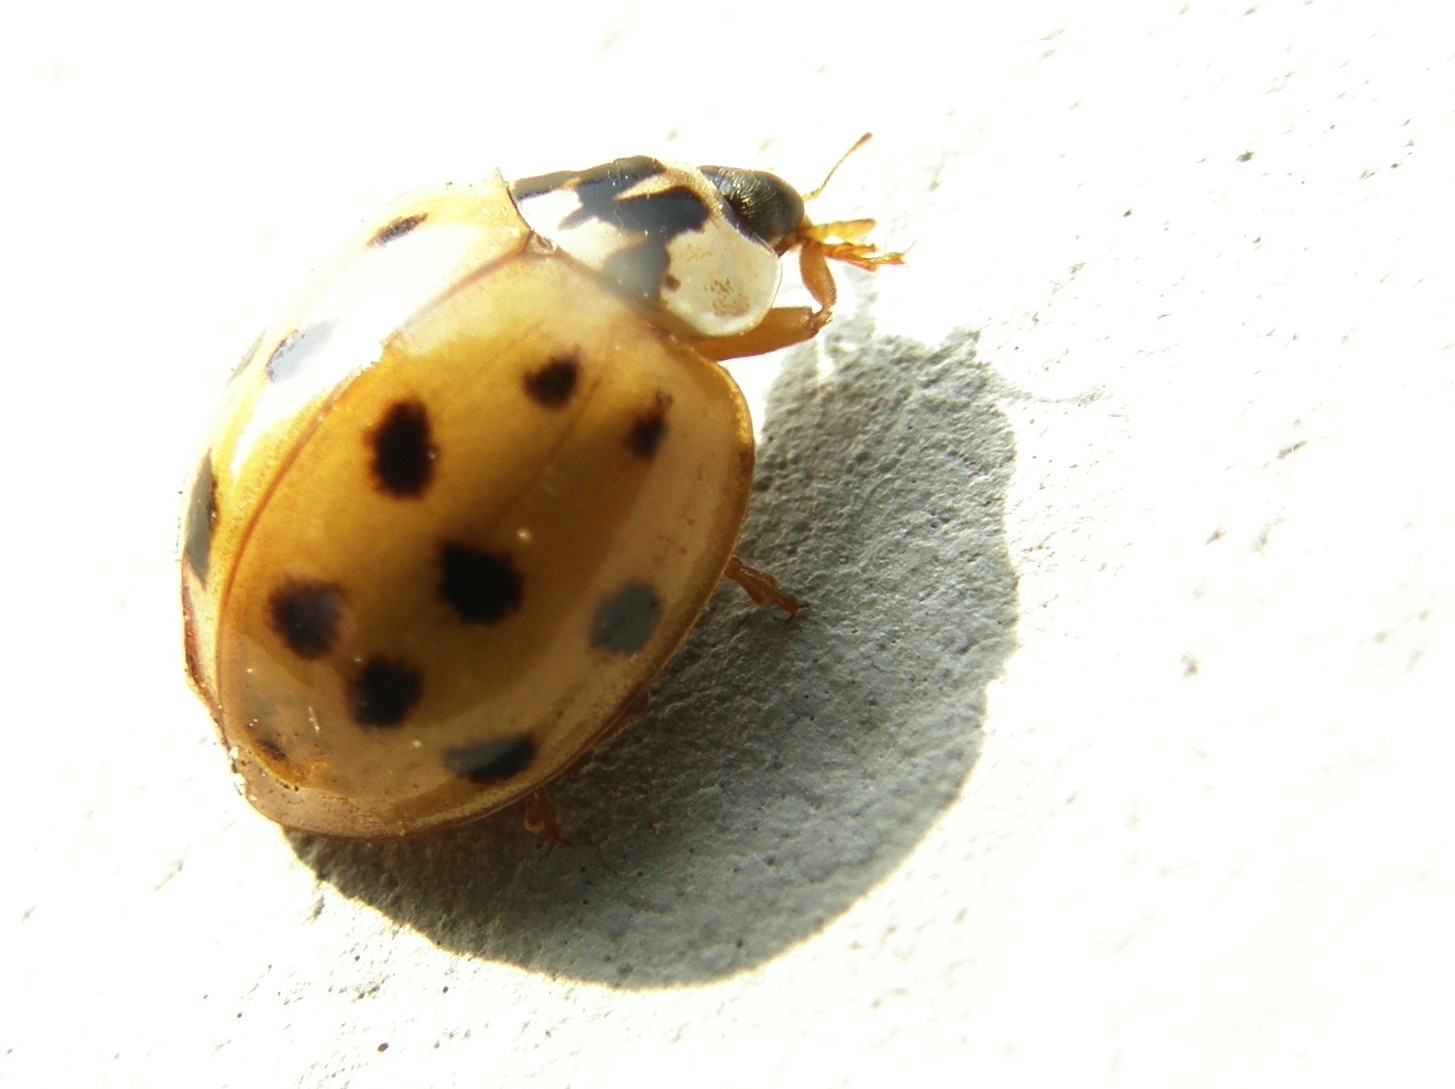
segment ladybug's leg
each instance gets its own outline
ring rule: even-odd
[[[825,257],[825,246],[817,240],[805,239],[800,246],[800,268],[803,283],[819,306],[816,310],[809,307],[780,307],[770,310],[761,322],[751,330],[733,336],[695,342],[694,347],[707,357],[718,361],[762,354],[809,340],[830,321],[830,312],[837,295],[835,285]]]
[[[551,845],[568,845],[568,841],[563,836],[555,810],[543,789],[538,789],[525,798],[524,819],[525,828],[530,832],[544,834]]]
[[[781,307],[772,309],[757,326],[747,332],[726,337],[695,340],[691,343],[695,350],[710,359],[720,361],[763,354],[810,340],[829,320],[828,311],[802,307]]]
[[[562,834],[557,814],[543,787],[525,797],[524,822],[527,831],[545,834],[551,845],[569,845],[569,841]],[[648,703],[647,693],[644,689],[631,697],[626,703],[588,742],[587,749],[592,749],[604,743],[620,732],[623,728],[646,710]]]
[[[867,271],[872,271],[883,265],[903,265],[903,253],[879,253],[875,244],[861,241],[877,225],[875,220],[867,218],[819,224],[804,224],[797,230],[806,250],[811,244],[820,248],[822,259],[844,262]]]
[[[807,341],[817,334],[830,320],[832,308],[837,298],[837,290],[828,264],[830,260],[842,261],[870,271],[883,264],[902,264],[902,255],[897,253],[879,254],[873,244],[857,241],[876,224],[871,218],[818,225],[804,224],[798,230],[800,279],[819,307],[781,307],[772,309],[757,326],[747,332],[728,337],[694,341],[693,347],[708,358],[719,361],[762,354]]]
[[[736,582],[745,590],[753,602],[759,606],[773,605],[791,617],[808,604],[782,590],[777,579],[772,576],[748,566],[735,557],[731,557],[724,571],[723,578]]]
[[[799,247],[800,275],[805,287],[818,304],[822,322],[826,323],[829,319],[829,314],[837,299],[837,289],[827,262],[829,250],[820,239],[805,236]],[[813,228],[803,227],[800,232]]]

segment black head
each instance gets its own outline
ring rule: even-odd
[[[700,168],[702,173],[720,192],[743,233],[760,240],[778,253],[788,248],[804,219],[804,206],[802,198],[794,188],[772,173],[729,167],[705,166]]]

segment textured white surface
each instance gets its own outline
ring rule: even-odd
[[[0,45],[0,87],[11,108],[6,203],[8,638],[0,1080],[7,1085],[876,1085],[946,1070],[967,1084],[1151,1085],[1409,1083],[1448,1069],[1455,834],[1449,790],[1455,309],[1448,204],[1455,182],[1451,51],[1418,6],[1321,3],[1139,5],[1091,20],[1073,3],[947,14],[938,4],[863,5],[826,20],[805,4],[580,6],[252,4],[238,11],[148,3],[28,5]],[[548,850],[507,813],[448,836],[383,850],[288,840],[235,797],[206,719],[181,681],[173,553],[180,494],[223,378],[256,329],[398,191],[499,166],[517,176],[638,152],[770,168],[807,185],[866,127],[879,137],[834,180],[821,214],[878,214],[882,241],[912,249],[908,268],[844,277],[841,316],[820,343],[736,368],[757,399],[764,446],[744,551],[814,603],[790,625],[726,592],[657,689],[652,711],[554,792],[575,846]]]

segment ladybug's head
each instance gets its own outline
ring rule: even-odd
[[[778,253],[784,252],[796,242],[798,230],[804,221],[804,200],[795,189],[776,175],[767,172],[720,166],[702,166],[700,171],[718,190],[743,232],[756,238]]]

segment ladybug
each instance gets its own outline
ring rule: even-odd
[[[901,260],[863,241],[872,220],[811,225],[802,196],[772,173],[725,167],[688,168],[635,156],[583,170],[454,187],[398,206],[313,296],[264,333],[227,384],[225,409],[188,487],[181,551],[184,648],[189,677],[214,718],[248,801],[281,826],[333,836],[385,841],[457,825],[528,798],[527,822],[560,836],[540,788],[631,718],[724,577],[742,584],[754,601],[794,613],[800,603],[733,555],[747,509],[754,459],[752,428],[741,392],[718,362],[807,341],[827,323],[835,294],[829,259],[868,269]],[[774,307],[782,255],[795,248],[814,307]]]

